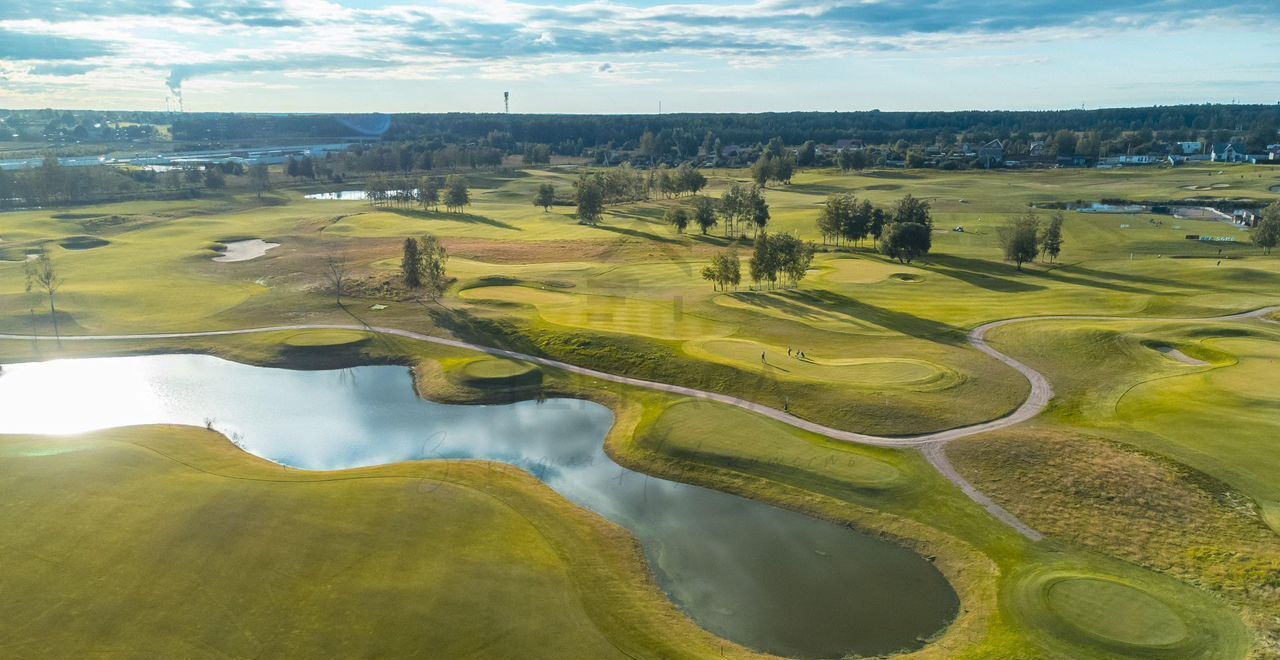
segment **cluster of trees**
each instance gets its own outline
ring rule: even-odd
[[[1280,244],[1280,202],[1273,202],[1264,209],[1257,224],[1251,233],[1251,237],[1255,244],[1262,248],[1264,254],[1270,254],[1272,250]]]
[[[813,245],[788,234],[770,235],[762,231],[755,239],[752,256],[749,261],[750,276],[757,286],[766,283],[771,289],[781,281],[783,285],[797,286],[807,273],[814,255]]]
[[[460,175],[450,175],[441,182],[440,178],[425,176],[418,178],[416,184],[410,177],[392,178],[381,175],[372,175],[366,179],[364,192],[367,199],[372,206],[388,205],[399,208],[421,205],[424,210],[437,211],[442,200],[448,212],[462,212],[470,202],[470,192],[466,178]]]
[[[285,170],[288,176],[294,178],[299,178],[314,179],[318,176],[315,161],[311,156],[305,156],[300,159],[291,157],[286,161]]]
[[[446,248],[434,235],[426,234],[419,238],[406,238],[403,245],[401,268],[401,274],[405,286],[414,291],[420,291],[433,300],[443,294],[449,283],[446,272],[448,256]]]
[[[925,255],[930,251],[933,222],[929,203],[908,194],[896,202],[887,215],[890,221],[882,229],[879,243],[881,252],[904,263],[910,263],[915,259]]]
[[[535,144],[532,143],[524,145],[522,156],[522,163],[526,165],[550,164],[552,153],[550,145],[544,144]]]
[[[888,216],[884,210],[871,204],[868,200],[859,201],[853,194],[845,193],[828,197],[819,213],[817,226],[824,243],[834,242],[838,245],[842,243],[851,243],[859,246],[863,240],[869,237],[878,241]]]
[[[873,205],[867,200],[859,201],[854,195],[846,193],[829,196],[817,217],[817,227],[825,242],[859,244],[868,237],[877,242],[880,252],[907,264],[931,250],[931,237],[933,222],[929,203],[908,194],[901,198],[887,211]]]
[[[675,227],[682,234],[690,224],[696,224],[703,235],[707,234],[711,228],[718,224],[717,214],[718,206],[716,200],[703,196],[697,196],[691,205],[681,205],[668,208],[664,217],[665,221]]]
[[[774,136],[769,142],[757,161],[752,165],[751,170],[752,179],[757,185],[764,186],[772,181],[789,184],[797,168],[798,162],[797,156],[788,152],[785,148],[781,138]]]
[[[1042,225],[1039,217],[1034,210],[1023,214],[1009,218],[1003,226],[998,229],[997,234],[1006,260],[1014,262],[1020,271],[1023,264],[1032,261],[1038,256],[1053,261],[1059,255],[1063,244],[1062,231],[1065,215],[1061,212],[1055,212],[1047,225]]]
[[[683,194],[696,194],[707,185],[707,177],[698,170],[686,163],[673,170],[664,165],[659,166],[652,175],[654,180],[650,186],[651,190],[655,188],[665,197],[679,196]]]
[[[649,199],[652,177],[625,165],[620,167],[583,172],[575,183],[575,200],[579,222],[583,224],[597,225],[602,217],[606,205]]]
[[[399,172],[404,173],[417,171],[497,168],[501,166],[506,152],[498,148],[468,144],[446,144],[436,141],[426,142],[414,142],[380,143],[372,145],[358,144],[339,154],[330,154],[324,165],[316,164],[316,168],[331,172],[360,173],[380,172],[384,173]]]
[[[718,253],[712,257],[710,264],[704,267],[701,272],[702,278],[713,283],[713,290],[727,290],[731,285],[735,289],[739,286],[741,279],[740,259],[736,250],[730,249]]]
[[[736,236],[745,234],[745,227],[751,227],[754,235],[765,229],[771,218],[769,207],[761,187],[756,185],[746,188],[734,182],[721,196],[718,210],[726,236]]]

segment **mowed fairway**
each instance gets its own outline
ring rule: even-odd
[[[287,471],[242,453],[219,435],[190,428],[150,427],[122,429],[73,437],[0,437],[0,525],[5,531],[0,551],[4,655],[8,657],[374,657],[667,657],[709,655],[721,645],[676,613],[646,575],[636,549],[621,531],[570,505],[525,473],[471,464],[420,463],[329,473]]]

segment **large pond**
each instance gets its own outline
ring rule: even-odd
[[[610,410],[595,403],[565,399],[482,406],[444,405],[421,400],[415,393],[408,368],[377,366],[328,371],[299,371],[249,366],[197,354],[137,357],[80,359],[6,365],[0,377],[0,433],[70,434],[103,428],[150,423],[211,424],[251,454],[294,468],[328,470],[423,459],[481,459],[505,462],[526,469],[570,500],[626,527],[640,540],[658,582],[674,602],[706,629],[747,646],[783,655],[814,658],[877,654],[917,646],[952,620],[959,606],[954,591],[931,563],[897,545],[817,519],[725,493],[651,477],[622,468],[603,453],[602,442],[614,419]]]

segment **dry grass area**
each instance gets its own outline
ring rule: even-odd
[[[1160,571],[1225,595],[1241,610],[1244,618],[1261,639],[1257,649],[1264,657],[1280,657],[1280,538],[1264,524],[1251,501],[1210,478],[1166,461],[1130,450],[1108,440],[1064,430],[1028,426],[957,441],[948,448],[948,455],[966,477],[1027,523],[1053,537],[1062,539]]]

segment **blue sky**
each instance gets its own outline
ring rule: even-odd
[[[504,90],[512,93],[512,111],[607,113],[677,111],[1026,109],[1211,102],[1280,102],[1280,4],[1275,0],[711,0],[673,4],[648,0],[446,0],[428,3],[375,0],[18,0],[0,2],[0,107],[52,107],[162,109],[180,97],[186,110],[285,111],[499,111]]]

